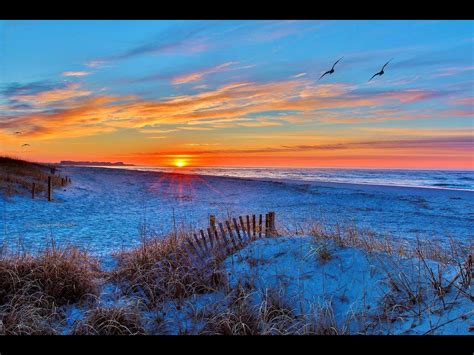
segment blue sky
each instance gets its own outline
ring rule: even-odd
[[[473,21],[137,21],[0,21],[0,135],[5,153],[46,160],[98,157],[164,165],[169,157],[181,155],[203,165],[258,165],[268,161],[273,165],[288,165],[290,158],[302,166],[385,166],[386,156],[392,157],[392,166],[414,167],[428,155],[427,167],[472,167],[472,111],[474,55]],[[404,141],[418,141],[413,151],[400,150]],[[341,56],[334,73],[317,80]],[[384,75],[368,81],[391,58]],[[19,148],[24,140],[33,143],[28,151]],[[435,143],[438,139],[446,149],[440,154]],[[324,150],[328,143],[342,148]],[[377,154],[382,144],[384,156]],[[68,147],[59,151],[57,146]],[[15,132],[22,131],[21,138]]]

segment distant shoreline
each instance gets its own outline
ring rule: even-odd
[[[113,166],[134,166],[136,165],[119,162],[102,162],[82,161],[62,161],[57,164],[60,166],[86,166],[99,167],[104,166],[102,167]]]

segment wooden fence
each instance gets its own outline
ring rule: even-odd
[[[263,225],[263,214],[258,215],[258,224],[256,215],[239,216],[222,222],[217,223],[214,215],[210,215],[209,220],[209,227],[205,230],[202,229],[197,232],[193,233],[186,238],[187,245],[186,248],[188,253],[200,263],[207,263],[217,259],[222,259],[232,254],[246,246],[255,240],[265,237],[272,237],[277,235],[277,231],[275,225],[275,212],[272,211],[265,214],[265,219]]]
[[[51,168],[51,174],[53,175],[48,176],[47,185],[47,197],[48,201],[53,201],[53,191],[54,183],[53,179],[56,179],[56,184],[63,187],[67,185],[72,183],[72,182],[71,178],[67,176],[55,175],[56,171],[56,169],[55,168]],[[35,182],[33,182],[31,186],[31,193],[32,199],[35,199],[37,190],[37,186]]]

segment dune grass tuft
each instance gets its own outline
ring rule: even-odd
[[[56,326],[61,317],[51,298],[31,285],[24,285],[21,289],[17,289],[15,293],[9,297],[8,301],[0,305],[0,335],[53,335],[57,334]]]
[[[116,254],[118,265],[112,274],[112,278],[118,283],[126,294],[142,297],[147,305],[155,306],[169,299],[175,299],[182,300],[194,294],[201,294],[215,291],[224,284],[225,278],[218,261],[211,261],[205,268],[185,251],[185,234],[171,235],[165,238],[155,238],[144,241],[138,248]]]
[[[145,331],[141,319],[139,311],[131,308],[121,307],[113,307],[109,308],[103,307],[94,308],[87,313],[85,319],[76,323],[72,332],[73,335],[144,335]]]
[[[42,292],[57,306],[79,302],[89,295],[98,295],[98,287],[95,279],[99,271],[98,262],[86,253],[74,247],[58,248],[54,246],[47,248],[36,256],[27,254],[4,256],[0,261],[0,304],[5,302],[20,290],[29,290],[33,292]]]

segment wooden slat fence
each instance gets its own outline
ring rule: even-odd
[[[275,225],[275,212],[271,211],[264,215],[265,220],[263,225],[263,214],[258,214],[258,221],[256,215],[249,215],[230,218],[222,222],[217,222],[214,215],[209,216],[209,227],[191,234],[186,241],[186,251],[195,259],[204,264],[226,257],[245,247],[253,241],[259,239],[266,237],[273,237],[277,235],[277,231]]]

